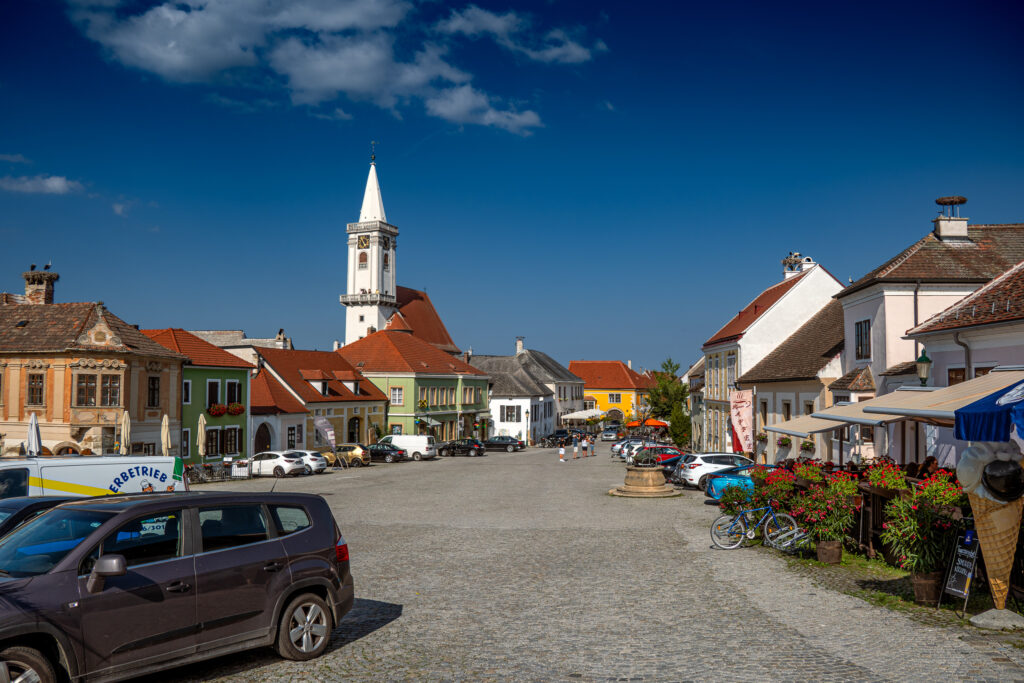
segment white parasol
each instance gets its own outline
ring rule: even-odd
[[[169,420],[169,416],[165,413],[162,419],[161,426],[161,445],[163,456],[169,456],[171,448],[171,438]]]
[[[121,427],[121,432],[119,452],[122,455],[127,455],[129,452],[129,446],[131,435],[131,421],[128,410],[126,409],[122,412]]]
[[[31,456],[39,456],[42,449],[41,437],[37,414],[32,412],[28,423],[27,444],[27,453]]]
[[[196,451],[199,457],[202,458],[206,456],[206,440],[205,436],[206,426],[206,421],[205,414],[201,413],[198,420],[197,428]]]

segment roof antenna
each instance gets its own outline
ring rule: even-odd
[[[371,164],[375,164],[375,148],[376,142],[372,140],[371,141]]]

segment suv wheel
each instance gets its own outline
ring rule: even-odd
[[[332,615],[326,603],[316,594],[307,593],[298,596],[290,602],[283,612],[279,627],[276,648],[279,655],[289,660],[304,661],[318,657],[323,653],[329,643],[332,626]]]
[[[422,456],[421,457],[421,453],[417,452],[414,452],[412,458],[415,461],[420,461]]]
[[[508,445],[506,448],[506,452],[511,453],[516,449],[511,445]]]
[[[707,475],[703,475],[698,481],[697,488],[702,491],[706,491],[707,479]]]
[[[13,681],[34,681],[40,683],[55,683],[56,677],[53,666],[49,660],[36,649],[22,646],[13,646],[0,651],[0,680]]]
[[[285,475],[284,469],[280,466],[278,466],[274,468],[273,473],[275,477],[280,478],[284,477]]]

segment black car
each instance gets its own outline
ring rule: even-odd
[[[70,497],[52,496],[42,497],[14,497],[0,500],[0,538],[26,520],[31,518],[63,502],[74,499]]]
[[[440,455],[445,456],[455,456],[459,455],[474,456],[480,456],[485,454],[486,448],[484,444],[479,440],[470,438],[451,441],[440,445],[439,450]]]
[[[104,496],[67,501],[26,522],[0,540],[0,679],[54,683],[58,681],[118,681],[248,649],[271,646],[285,659],[308,661],[323,654],[330,644],[333,627],[353,607],[354,593],[347,545],[324,498],[296,493],[233,493],[212,491]]]
[[[366,452],[369,453],[371,460],[377,460],[389,463],[408,459],[407,451],[387,443],[375,443],[366,447]]]
[[[491,450],[504,450],[510,453],[523,449],[527,446],[524,441],[510,436],[495,436],[488,439],[483,442],[486,449]]]

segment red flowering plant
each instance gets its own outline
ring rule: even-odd
[[[907,490],[909,486],[906,481],[903,471],[897,465],[890,463],[875,464],[866,471],[866,479],[871,486],[895,490]]]
[[[751,502],[752,495],[750,491],[739,486],[728,486],[722,492],[719,501],[719,506],[724,514],[734,515],[738,514],[741,510],[752,507]]]
[[[813,487],[793,499],[790,510],[793,515],[816,541],[842,541],[846,536],[846,531],[853,525],[857,508],[851,501],[850,496],[845,493],[843,485],[845,480],[838,478],[825,485]]]
[[[828,485],[842,495],[847,496],[855,496],[858,492],[858,483],[856,477],[847,472],[841,471],[836,471],[828,475]]]
[[[910,496],[893,498],[885,507],[886,517],[881,538],[892,550],[901,568],[916,573],[927,573],[937,571],[941,568],[950,545],[960,531],[961,523],[953,517],[956,504],[962,502],[963,492],[949,473],[940,471],[914,488]]]
[[[765,477],[763,486],[755,488],[753,503],[758,507],[765,507],[770,505],[776,510],[787,510],[795,490],[795,475],[787,470],[780,468],[769,470]]]
[[[804,462],[795,464],[793,472],[797,478],[801,478],[813,482],[824,482],[825,479],[820,465],[813,462]]]
[[[242,403],[234,402],[229,404],[228,403],[226,410],[229,415],[235,416],[243,414],[245,411],[245,407]]]
[[[750,469],[748,473],[750,477],[755,483],[763,483],[770,471],[769,469],[763,465],[756,465]]]
[[[210,416],[215,417],[220,417],[224,415],[228,412],[228,407],[223,404],[215,403],[210,405],[207,411]]]

